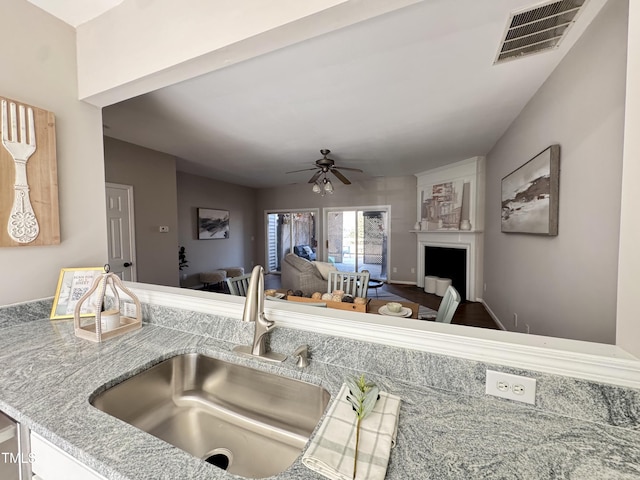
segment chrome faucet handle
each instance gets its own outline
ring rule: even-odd
[[[302,368],[309,366],[309,347],[306,343],[298,347],[293,353],[293,356],[297,359],[296,363],[297,367]]]

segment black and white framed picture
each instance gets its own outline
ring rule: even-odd
[[[198,239],[224,239],[229,238],[229,210],[222,210],[203,208],[198,208]]]
[[[526,233],[553,236],[558,235],[559,176],[560,145],[552,145],[520,167],[502,179],[502,210],[501,231],[508,233]]]

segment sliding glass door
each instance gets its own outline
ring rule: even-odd
[[[270,273],[281,272],[281,261],[287,253],[295,253],[315,261],[317,248],[317,210],[308,211],[288,211],[266,212],[266,270]]]
[[[372,278],[385,280],[387,276],[388,260],[388,229],[389,209],[388,205],[380,207],[328,208],[324,211],[324,225],[326,252],[325,259],[336,266],[341,271],[357,271],[368,270]]]

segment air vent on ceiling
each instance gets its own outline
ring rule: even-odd
[[[506,31],[494,64],[555,48],[559,45],[584,5],[589,0],[563,0],[548,2],[526,10],[511,14],[507,26]]]

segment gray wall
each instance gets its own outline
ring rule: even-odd
[[[178,264],[178,223],[175,157],[170,155],[111,138],[104,137],[104,158],[106,182],[133,185],[134,194],[137,279],[140,282],[171,286],[179,286]],[[159,226],[169,226],[169,233],[159,233]]]
[[[384,205],[391,205],[390,234],[390,270],[388,274],[390,281],[415,283],[417,275],[410,270],[416,267],[416,235],[410,232],[417,218],[417,178],[413,176],[396,177],[376,178],[364,181],[353,181],[352,185],[346,186],[332,179],[335,190],[334,194],[322,197],[311,191],[311,185],[307,183],[267,189],[258,189],[257,198],[256,219],[258,224],[257,251],[257,262],[264,265],[265,259],[264,243],[265,239],[265,210],[318,208],[322,217],[322,207],[344,207]],[[397,272],[393,273],[393,267],[397,268]],[[319,240],[323,239],[320,231]]]
[[[178,207],[178,237],[180,245],[185,246],[189,266],[182,271],[188,277],[182,281],[184,287],[199,285],[198,274],[226,267],[241,266],[248,273],[255,263],[256,227],[256,190],[181,172],[177,172]],[[230,235],[228,239],[197,240],[197,208],[230,210]]]
[[[617,0],[608,3],[583,36],[532,99],[487,156],[485,264],[486,303],[508,330],[525,331],[525,324],[530,325],[531,333],[615,344],[616,298],[625,89],[627,2]],[[559,235],[554,237],[500,233],[500,183],[502,178],[550,145],[556,143],[561,145],[560,178]],[[518,314],[518,327],[513,324],[513,312]]]
[[[77,100],[76,39],[74,29],[24,0],[1,0],[0,5],[0,17],[3,21],[0,31],[0,95],[54,112],[56,119],[57,156],[61,244],[36,247],[25,246],[0,248],[0,272],[4,276],[0,293],[0,305],[54,296],[60,269],[66,267],[102,266],[106,261],[107,252],[105,210],[104,175],[102,164],[102,118],[99,109]]]

